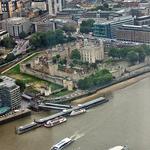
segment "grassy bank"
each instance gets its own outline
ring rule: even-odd
[[[41,87],[42,86],[46,86],[44,85],[51,86],[52,90],[55,90],[61,88],[61,86],[47,81],[43,80],[40,79],[34,76],[33,76],[26,74],[20,72],[20,68],[18,63],[17,65],[5,73],[5,75],[12,77],[12,78],[21,80],[25,83],[30,86],[34,89],[37,89]]]

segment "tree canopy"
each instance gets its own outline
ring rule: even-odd
[[[91,9],[91,11],[103,10],[104,11],[110,11],[111,9],[110,7],[109,9],[109,4],[105,2],[106,3],[102,3],[104,4],[100,6],[96,6],[96,7]]]
[[[64,35],[62,30],[58,30],[54,31],[49,31],[45,33],[46,32],[40,32],[33,34],[29,41],[31,46],[34,48],[38,48],[49,47],[53,46],[57,44],[61,44],[67,42],[75,40],[74,38],[64,36]]]
[[[24,31],[20,33],[19,36],[21,39],[24,39],[27,35]]]
[[[63,30],[68,33],[75,32],[76,31],[76,27],[73,25],[64,25],[62,29]]]
[[[130,51],[129,53],[128,51],[127,58],[131,64],[133,64],[137,62],[139,58],[138,59],[138,54],[134,51]]]
[[[12,53],[11,53],[7,54],[7,55],[5,59],[6,62],[8,62],[13,60],[17,57]]]
[[[7,48],[14,48],[16,43],[15,42],[13,39],[14,38],[9,37],[5,37],[1,42],[1,45]]]
[[[80,32],[82,33],[86,33],[86,34],[90,32],[92,32],[92,28],[95,21],[93,19],[89,19],[86,21],[82,21],[82,23],[80,25]]]
[[[73,51],[72,49],[71,55],[71,59],[76,60],[80,60],[81,58],[81,56],[79,50],[75,49]]]
[[[94,74],[90,75],[90,76],[83,79],[80,79],[78,82],[78,86],[79,88],[84,90],[87,89],[97,86],[102,86],[112,81],[113,78],[111,73],[106,69],[101,69],[103,70],[98,71]]]
[[[19,87],[20,85],[20,91],[23,92],[24,91],[26,87],[25,83],[21,80],[16,80],[15,82]]]
[[[150,47],[145,45],[141,45],[143,46],[132,47],[120,48],[110,48],[108,54],[110,56],[115,59],[115,58],[120,59],[125,59],[132,63],[134,62],[134,61],[132,62],[132,59],[137,59],[136,61],[143,62],[145,61],[146,54],[147,56],[150,55]]]

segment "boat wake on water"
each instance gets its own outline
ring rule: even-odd
[[[79,139],[85,135],[86,134],[82,133],[77,132],[73,134],[70,138],[75,141]]]

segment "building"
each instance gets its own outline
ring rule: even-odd
[[[146,43],[150,43],[150,27],[145,25],[143,26],[127,25],[123,25],[123,26],[118,28],[117,34],[117,38],[118,40],[129,41],[133,42]]]
[[[102,61],[104,58],[104,48],[103,43],[104,42],[100,41],[99,42],[95,44],[89,43],[88,42],[86,39],[84,42],[84,47],[80,49],[81,55],[83,62],[95,63],[97,61]]]
[[[49,22],[53,23],[55,28],[56,29],[60,29],[64,27],[65,25],[72,26],[76,28],[77,27],[77,23],[71,19],[61,19],[55,18],[53,19],[49,19]]]
[[[124,0],[123,3],[123,4],[126,8],[131,7],[138,7],[140,2],[141,1],[135,0]]]
[[[7,37],[9,37],[9,33],[8,32],[4,30],[0,30],[0,41]]]
[[[128,16],[126,17],[120,17],[114,18],[114,19],[109,21],[105,20],[104,22],[104,20],[100,20],[100,19],[94,23],[93,32],[94,36],[98,37],[109,38],[116,38],[117,31],[118,27],[122,26],[124,24],[129,24],[133,25],[134,23],[134,18],[132,16]]]
[[[45,0],[32,0],[31,7],[35,9],[37,8],[43,11],[47,11],[48,7],[47,9],[48,4],[47,6],[47,1]]]
[[[135,8],[131,8],[130,12],[130,16],[131,14],[134,18],[134,16],[138,17],[148,15],[150,15],[150,7],[133,7]]]
[[[0,87],[0,94],[1,106],[4,107],[10,107],[11,109],[12,110],[17,109],[21,106],[21,102],[20,87],[15,84],[15,80],[6,76],[2,76],[1,78]]]
[[[3,18],[7,18],[12,17],[17,15],[17,13],[21,11],[22,7],[22,1],[20,0],[1,0],[0,5],[0,11],[3,15]]]
[[[49,15],[53,15],[52,16],[57,14],[57,12],[62,11],[62,0],[48,0],[48,5]]]
[[[35,22],[34,24],[35,28],[35,32],[48,32],[50,30],[54,31],[55,29],[55,23],[48,21],[44,22],[40,21],[42,22]]]
[[[144,25],[150,25],[150,15],[146,16],[136,17],[135,19],[135,23],[133,24],[141,26]]]
[[[2,29],[7,31],[10,35],[11,36],[15,37],[19,37],[19,34],[23,32],[25,32],[27,35],[30,31],[31,33],[31,24],[29,19],[24,17],[12,17],[14,18],[9,18],[5,20],[2,21]]]

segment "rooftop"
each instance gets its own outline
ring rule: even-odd
[[[133,25],[121,25],[123,26],[119,27],[120,29],[133,30],[143,31],[150,32],[150,26],[145,25],[141,26]]]
[[[0,36],[1,36],[8,33],[8,32],[4,30],[0,30]]]
[[[111,20],[108,20],[104,19],[106,20],[102,19],[97,19],[95,23],[96,24],[104,24],[102,25],[108,24],[115,23],[119,21],[122,21],[130,19],[135,19],[131,16],[124,16],[126,17],[122,16],[124,17],[116,17]]]
[[[18,25],[19,24],[26,22],[28,19],[24,17],[14,17],[10,18],[6,19],[8,20],[3,20],[9,22],[10,23]]]
[[[15,81],[15,80],[9,77],[5,76],[1,76],[0,79],[2,79],[2,82],[0,82],[0,86],[4,86],[9,88],[14,87],[16,86]]]

